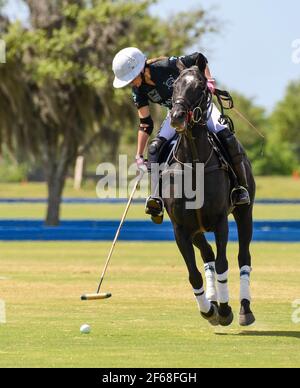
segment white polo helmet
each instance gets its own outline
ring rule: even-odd
[[[116,55],[113,61],[113,71],[115,75],[115,79],[113,85],[116,88],[122,88],[130,84],[144,69],[147,58],[139,49],[133,47],[129,47],[122,50]]]

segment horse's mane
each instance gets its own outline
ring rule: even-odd
[[[184,78],[188,73],[192,73],[195,75],[197,75],[197,77],[203,85],[203,87],[206,83],[206,78],[204,74],[199,70],[198,66],[192,66],[192,67],[184,69],[180,74],[178,78],[175,83],[176,84],[178,84],[182,78]]]

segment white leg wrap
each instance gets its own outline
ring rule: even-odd
[[[206,281],[207,287],[206,296],[208,300],[216,302],[218,301],[218,298],[216,286],[216,277],[215,266],[215,262],[208,262],[210,263],[206,263],[204,267],[205,271]]]
[[[243,266],[240,271],[240,299],[241,301],[245,299],[249,301],[251,301],[250,284],[250,275],[252,270],[251,267],[247,266]]]
[[[219,303],[229,303],[229,297],[228,278],[228,271],[224,273],[219,275],[217,273],[217,283],[218,297]]]
[[[210,301],[207,298],[205,294],[204,288],[203,288],[199,290],[194,289],[193,291],[195,295],[196,300],[198,304],[200,312],[207,314],[210,311],[211,305]]]

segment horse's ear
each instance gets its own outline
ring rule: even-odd
[[[180,73],[186,69],[186,67],[180,58],[178,58],[177,61],[176,66],[177,64],[177,68],[178,68]]]

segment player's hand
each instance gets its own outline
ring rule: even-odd
[[[137,155],[139,156],[136,156],[136,160],[137,168],[138,170],[144,173],[147,171],[147,160],[146,162],[144,158],[145,157]]]
[[[210,91],[214,96],[216,88],[216,83],[215,79],[211,78],[210,77],[207,81],[207,86]]]

